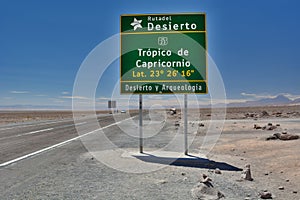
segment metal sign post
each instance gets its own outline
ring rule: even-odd
[[[143,125],[142,108],[143,110],[142,105],[142,96],[140,93],[139,98],[139,143],[140,153],[143,153],[143,127],[142,127]]]
[[[186,122],[188,121],[187,116],[187,103],[188,105],[187,98],[187,94],[184,94],[184,154],[187,155],[188,155],[188,141],[187,134],[188,126],[187,128],[188,123]]]

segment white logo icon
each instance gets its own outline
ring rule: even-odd
[[[168,43],[168,37],[158,37],[158,45],[163,46],[167,45]]]
[[[133,25],[134,31],[138,28],[142,28],[141,24],[142,20],[137,20],[135,17],[134,20],[131,24],[132,27]]]

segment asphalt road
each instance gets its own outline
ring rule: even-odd
[[[4,166],[11,161],[17,160],[25,156],[44,149],[47,148],[66,142],[66,144],[70,140],[78,138],[79,136],[75,127],[74,120],[72,119],[66,119],[68,120],[46,121],[29,123],[4,126],[0,126],[0,166]],[[91,119],[87,117],[75,121],[76,127],[81,129],[81,135],[88,132],[94,131],[95,127],[93,123],[95,119]],[[111,115],[98,115],[97,120],[101,128],[112,124],[116,123],[116,120],[124,120],[127,116],[120,114],[116,118]]]

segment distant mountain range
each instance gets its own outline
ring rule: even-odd
[[[300,104],[300,98],[296,99],[292,102],[295,104]]]
[[[267,106],[272,106],[293,105],[300,105],[300,98],[292,100],[287,97],[284,95],[279,95],[273,98],[266,98],[254,101],[247,101],[239,103],[229,103],[228,102],[227,107],[246,107]],[[1,106],[0,104],[0,110],[70,110],[72,109],[71,105],[69,106],[46,105],[15,105]],[[224,107],[224,104],[218,104],[214,106],[217,107]],[[210,107],[209,103],[208,105],[202,105],[203,108]],[[129,109],[136,109],[136,106],[130,106]],[[178,105],[170,105],[170,107],[178,107]],[[189,105],[189,107],[193,107],[193,105]]]
[[[289,105],[300,104],[300,98],[293,100],[292,100],[287,97],[283,95],[279,95],[273,98],[266,98],[254,101],[248,101],[240,103],[230,103],[226,106],[231,107],[247,107],[260,106],[264,106]]]

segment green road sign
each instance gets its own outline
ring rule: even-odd
[[[207,78],[206,25],[206,16],[202,13],[188,13],[186,14],[149,14],[121,15],[121,59],[120,63],[121,81],[121,94],[166,94],[179,93],[186,94],[190,93],[203,94],[207,94]]]

